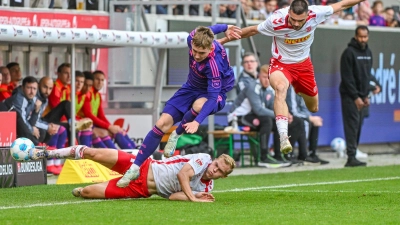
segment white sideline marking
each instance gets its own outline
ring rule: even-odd
[[[274,189],[281,188],[298,187],[313,186],[322,185],[329,185],[338,184],[351,183],[366,182],[377,181],[392,180],[396,180],[400,179],[400,177],[388,177],[386,178],[374,178],[370,179],[352,180],[344,180],[340,181],[324,182],[311,183],[295,184],[289,184],[285,185],[267,186],[262,187],[246,188],[237,188],[228,190],[214,191],[212,192],[214,193],[227,192],[237,192],[250,191],[266,189]]]
[[[370,179],[352,180],[347,180],[327,182],[308,183],[298,184],[291,184],[283,185],[269,186],[249,188],[239,188],[227,190],[213,191],[213,193],[237,192],[252,191],[259,191],[265,189],[273,189],[269,191],[283,191],[283,190],[273,190],[278,188],[301,187],[310,186],[325,185],[329,185],[349,183],[369,182],[376,181],[392,180],[396,180],[400,179],[400,177],[388,177],[386,178],[374,178]],[[90,200],[65,202],[59,202],[40,204],[23,205],[15,206],[4,206],[0,207],[0,210],[28,208],[41,207],[60,205],[78,204],[85,203],[89,203],[107,201],[129,200],[133,199],[110,199],[106,200],[102,199],[98,199],[94,200]],[[372,192],[386,192],[384,191],[369,191]],[[340,192],[348,192],[346,191],[337,191]],[[323,191],[315,191],[318,192],[325,192]],[[289,192],[291,190],[284,190]],[[391,193],[396,193],[394,192],[388,192]],[[135,199],[138,200],[140,199]]]

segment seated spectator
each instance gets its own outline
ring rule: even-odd
[[[0,101],[2,101],[10,97],[12,93],[12,87],[10,86],[11,78],[8,68],[4,66],[2,66],[1,68],[0,66],[0,71],[2,79],[2,82],[0,82]]]
[[[382,13],[383,11],[383,2],[379,0],[378,0],[374,2],[373,1],[372,10],[372,15],[369,19],[369,25],[372,26],[386,26],[385,20]]]
[[[258,63],[255,54],[250,52],[246,52],[242,57],[242,62],[243,70],[240,74],[237,82],[236,89],[236,93],[238,94],[247,86],[252,82],[257,80],[258,71],[257,73],[258,65]]]
[[[76,91],[76,120],[79,121],[83,119],[89,119],[85,117],[83,111],[83,106],[86,100],[90,98],[91,94],[90,90],[92,89],[93,83],[93,76],[91,72],[87,71],[81,73],[80,71],[76,71],[76,77],[75,81]],[[92,145],[96,148],[107,148],[107,146],[102,142],[101,138],[93,134],[93,128],[94,127],[90,126],[78,132],[79,144],[88,146],[92,146]]]
[[[323,124],[323,119],[319,116],[313,116],[309,110],[308,110],[302,97],[296,94],[292,86],[290,86],[288,90],[288,94],[287,95],[286,100],[290,114],[296,117],[301,118],[304,122],[306,137],[308,136],[308,143],[309,143],[308,147],[309,157],[304,160],[307,162],[326,164],[330,162],[320,159],[316,153],[318,144],[319,129]]]
[[[10,62],[12,63],[7,64],[7,68],[8,68],[10,74],[11,80],[9,84],[9,90],[14,90],[19,84],[19,83],[22,79],[22,75],[19,64],[15,62]]]
[[[167,14],[167,6],[165,5],[158,5],[154,6],[156,7],[156,14]],[[151,11],[151,5],[144,5],[144,8],[146,13],[150,13]]]
[[[285,0],[282,0],[278,2],[278,9],[289,7],[290,5],[289,1]]]
[[[35,77],[29,76],[24,78],[21,86],[15,89],[13,95],[4,101],[5,109],[9,110],[16,111],[17,115],[17,137],[24,137],[29,139],[36,145],[43,141],[45,136],[39,133],[39,129],[35,125],[38,118],[41,105],[40,101],[35,101],[37,100],[36,96],[38,88],[38,83]],[[3,105],[1,108],[4,109]]]
[[[239,14],[238,13],[237,10],[237,5],[235,4],[228,4],[227,7],[226,13],[226,17],[231,18],[236,18],[237,13],[238,14],[240,17],[240,11]]]
[[[396,16],[394,9],[392,7],[388,7],[386,8],[385,9],[385,14],[384,12],[385,22],[386,26],[391,27],[399,27],[400,25],[399,21],[397,20],[395,14]]]
[[[276,0],[265,0],[265,8],[262,10],[261,11],[264,15],[265,18],[267,18],[277,9],[278,5],[278,1]]]
[[[264,0],[252,0],[252,9],[251,9],[247,18],[249,19],[256,20],[265,20],[266,18],[266,17],[263,13],[265,7]]]
[[[365,1],[366,2],[362,2],[358,5],[357,10],[354,10],[358,13],[357,14],[356,20],[359,21],[364,21],[366,24],[367,25],[369,24],[369,20],[372,13],[371,9],[369,7],[369,3]]]
[[[70,109],[70,103],[71,89],[70,85],[71,79],[71,67],[69,63],[62,63],[57,69],[57,78],[55,82],[54,83],[54,87],[48,99],[49,99],[48,105],[43,115],[45,116],[49,112],[60,104],[62,104],[62,108],[66,108]],[[70,115],[69,113],[69,118],[67,119],[70,119]],[[65,118],[62,119],[65,120]]]
[[[270,133],[273,131],[275,123],[275,117],[273,109],[274,93],[273,89],[270,87],[268,75],[268,65],[264,65],[261,69],[258,79],[250,82],[239,94],[235,100],[228,116],[228,122],[231,124],[236,115],[238,125],[251,127],[249,130],[258,131],[260,136],[260,162],[258,162],[258,157],[256,156],[256,163],[257,165],[269,168],[276,168],[290,166],[291,163],[279,161],[273,158],[269,153],[269,145],[268,145]],[[277,146],[279,152],[279,145],[278,147]]]
[[[57,149],[65,147],[67,139],[67,133],[66,129],[62,126],[53,123],[49,123],[45,121],[41,118],[41,114],[43,113],[47,106],[48,102],[48,98],[52,91],[54,84],[50,77],[43,77],[39,83],[39,90],[37,93],[37,102],[40,102],[41,106],[39,112],[38,119],[35,125],[39,130],[39,133],[45,137],[39,138],[43,142],[47,143],[49,149]],[[62,169],[62,161],[59,159],[47,159],[47,172],[55,175],[59,175]]]
[[[105,115],[102,106],[102,101],[101,94],[98,92],[104,87],[105,74],[101,71],[95,71],[93,74],[94,79],[92,91],[90,93],[90,98],[86,98],[83,108],[83,113],[85,117],[89,118],[93,121],[94,127],[93,131],[95,135],[100,136],[102,140],[107,147],[116,149],[116,147],[108,135],[108,133],[111,133],[115,139],[116,142],[121,149],[131,149],[135,148],[135,144],[128,136],[124,130],[120,127],[116,125],[112,125],[108,120]]]

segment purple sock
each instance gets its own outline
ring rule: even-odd
[[[50,139],[47,143],[48,146],[51,147],[56,147],[57,145],[58,140],[59,136],[59,134],[57,133],[53,135],[52,135]]]
[[[176,133],[179,135],[183,133],[184,133],[185,129],[183,126],[185,124],[189,122],[191,122],[197,117],[198,113],[193,110],[195,109],[191,108],[188,112],[186,112],[182,120],[176,129]]]
[[[118,145],[120,148],[121,149],[133,149],[133,147],[130,143],[130,142],[127,141],[123,134],[124,133],[117,133],[115,136],[115,141]]]
[[[136,148],[136,146],[135,142],[131,139],[129,137],[126,133],[124,136],[124,137],[131,145],[133,150],[134,149]]]
[[[65,145],[67,138],[67,134],[66,129],[62,126],[60,126],[58,133],[59,136],[57,142],[57,147],[58,149],[66,147],[65,146]]]
[[[92,143],[95,148],[107,148],[107,147],[103,142],[100,137],[97,137],[92,139]]]
[[[107,146],[107,148],[117,149],[117,148],[113,142],[110,136],[106,136],[106,137],[101,138],[102,142]]]
[[[86,131],[81,131],[80,133],[79,140],[79,144],[81,145],[92,146],[92,136],[93,132],[90,130],[84,130]]]
[[[141,146],[134,162],[134,164],[138,165],[140,167],[143,162],[151,155],[153,154],[157,147],[159,145],[164,134],[160,129],[155,126],[154,126],[152,130],[147,134]]]

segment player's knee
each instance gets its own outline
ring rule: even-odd
[[[287,85],[286,85],[283,83],[278,83],[275,87],[275,89],[276,95],[285,96],[286,96],[287,90],[288,89]]]

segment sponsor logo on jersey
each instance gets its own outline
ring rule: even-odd
[[[196,167],[201,167],[203,164],[204,163],[200,160],[202,159],[196,159],[195,162]]]
[[[308,26],[306,29],[307,32],[310,32],[311,30],[311,26]]]
[[[308,40],[311,36],[311,34],[307,35],[307,36],[295,39],[286,39],[284,40],[285,44],[296,44],[304,42]]]
[[[212,79],[212,86],[215,88],[220,88],[221,86],[221,80],[219,79]]]

